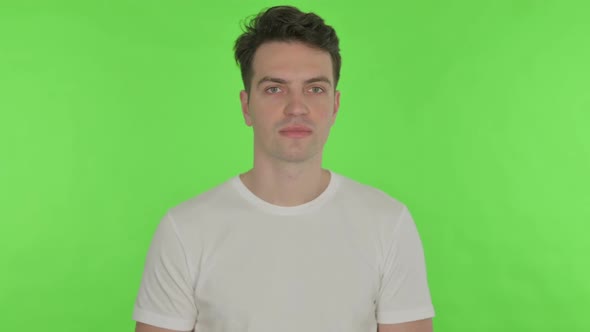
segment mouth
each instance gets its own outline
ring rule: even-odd
[[[312,131],[309,127],[302,125],[293,125],[284,128],[279,131],[280,135],[291,138],[302,138],[311,135]]]
[[[311,131],[280,131],[279,133],[283,136],[291,138],[302,138],[311,135]]]

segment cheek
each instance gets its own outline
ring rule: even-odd
[[[250,116],[253,124],[253,126],[260,135],[266,135],[274,131],[274,127],[280,120],[282,112],[277,112],[277,106],[267,103],[263,104],[257,104],[259,105],[252,104]]]
[[[313,107],[316,111],[317,109],[318,118],[325,119],[327,119],[331,117],[334,110],[334,104],[332,100],[324,99],[322,100],[318,100],[314,102]]]
[[[266,117],[272,114],[277,113],[277,110],[281,110],[284,106],[284,102],[281,98],[275,97],[269,97],[254,103],[252,105],[256,111],[255,113],[259,114]]]

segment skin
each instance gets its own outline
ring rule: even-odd
[[[137,321],[136,325],[135,332],[195,332],[193,331],[181,331],[166,329],[138,322]]]
[[[240,92],[241,109],[246,125],[253,128],[254,136],[254,165],[252,169],[240,175],[242,182],[256,195],[267,202],[280,206],[295,206],[311,201],[324,191],[330,180],[330,173],[321,167],[323,149],[338,113],[340,102],[340,92],[335,90],[333,71],[329,53],[295,42],[269,42],[260,46],[256,52],[252,64],[254,73],[249,94],[245,91]],[[398,324],[378,324],[378,332],[432,332],[432,319],[426,319]],[[304,138],[295,139],[282,136],[279,132],[281,128],[295,124],[302,124],[312,128],[312,134]],[[136,332],[175,332],[160,328],[137,322]],[[322,80],[310,82],[318,77]]]
[[[378,324],[378,332],[433,332],[433,327],[432,318],[395,324]]]
[[[256,195],[269,203],[281,206],[295,206],[311,201],[324,191],[330,180],[329,172],[321,167],[323,149],[336,118],[340,102],[340,92],[335,90],[331,58],[328,52],[310,47],[298,42],[269,42],[261,45],[255,53],[252,65],[254,74],[251,83],[251,90],[249,94],[245,91],[239,92],[243,116],[247,126],[253,127],[254,137],[254,167],[240,176],[244,184]],[[283,136],[278,132],[281,128],[295,124],[302,124],[312,128],[312,134],[308,137],[296,139]],[[313,83],[308,80],[321,79]]]

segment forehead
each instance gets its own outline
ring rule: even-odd
[[[287,79],[305,79],[316,76],[321,75],[332,77],[332,64],[330,54],[326,51],[316,48],[311,47],[299,42],[268,42],[260,45],[254,56],[252,66],[254,77],[274,76]]]

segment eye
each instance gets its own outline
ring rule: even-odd
[[[280,88],[275,86],[276,87],[270,87],[265,90],[267,92],[271,94],[275,94],[281,91]]]
[[[313,87],[308,91],[310,91],[315,94],[319,94],[324,92],[324,89],[321,87],[319,87],[315,86],[317,87]]]

